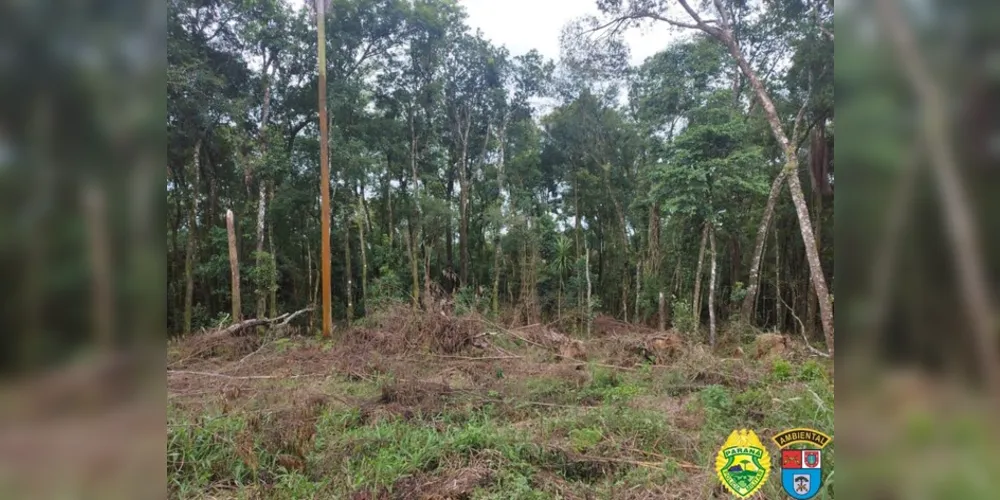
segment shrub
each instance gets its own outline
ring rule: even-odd
[[[679,331],[688,334],[695,334],[698,330],[698,322],[696,317],[693,313],[690,303],[683,299],[677,299],[672,304],[672,318],[674,327]]]

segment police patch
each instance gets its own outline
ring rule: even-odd
[[[796,500],[806,500],[812,498],[818,494],[822,486],[822,449],[833,439],[823,433],[810,429],[798,428],[782,432],[774,436],[773,440],[781,449],[781,471],[782,485],[786,493]],[[791,448],[792,444],[804,443],[813,447],[801,448]]]

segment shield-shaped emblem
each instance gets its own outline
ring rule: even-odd
[[[784,449],[782,453],[782,484],[785,491],[793,498],[799,500],[804,500],[812,498],[819,492],[822,480],[821,457],[821,450],[815,449]]]
[[[718,477],[727,490],[739,498],[748,498],[758,491],[765,483],[770,473],[771,463],[769,453],[752,430],[744,429],[733,431],[718,453],[716,459],[716,470]]]

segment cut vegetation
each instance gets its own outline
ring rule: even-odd
[[[520,48],[537,36],[560,41],[559,53],[509,49],[503,36],[482,33],[482,11],[455,0],[169,0],[167,10],[167,327],[173,335],[168,360],[168,472],[171,498],[358,499],[728,498],[714,468],[716,453],[734,429],[752,428],[763,440],[792,426],[833,432],[833,1],[791,0],[761,2],[612,0],[591,2],[593,16],[557,20],[560,29],[538,34],[519,23],[503,23]],[[630,56],[624,33],[641,25],[673,36],[642,61]],[[824,454],[824,499],[833,498],[833,445]],[[784,498],[777,473],[761,491],[764,498]],[[540,14],[496,1],[486,3],[526,18]]]
[[[648,349],[622,350],[621,346],[649,344],[649,331],[620,329],[579,342],[589,359],[585,363],[561,356],[551,339],[560,335],[542,326],[507,329],[474,315],[455,317],[416,315],[404,307],[379,316],[372,326],[359,326],[342,333],[343,338],[229,336],[209,349],[199,340],[212,334],[195,335],[171,346],[169,374],[168,476],[174,498],[465,498],[470,499],[593,498],[723,498],[712,465],[719,447],[734,428],[751,427],[765,440],[785,428],[807,425],[833,432],[833,386],[828,360],[813,357],[796,341],[775,355],[754,359],[715,357],[697,346],[677,345],[669,360],[651,359]],[[781,498],[779,481],[770,481],[764,490],[765,498]],[[831,468],[835,457],[833,444],[823,458]]]

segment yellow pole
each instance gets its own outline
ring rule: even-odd
[[[332,332],[331,274],[330,215],[331,211],[330,202],[330,185],[328,130],[326,92],[325,22],[325,6],[326,0],[315,0],[317,13],[319,86],[318,97],[320,130],[321,208],[321,271],[323,319],[322,326],[322,333],[324,337],[330,337]]]

